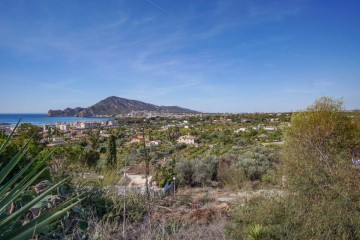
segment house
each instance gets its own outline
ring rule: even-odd
[[[149,142],[146,142],[146,145],[149,146],[157,146],[161,144],[161,141],[157,140],[153,140]]]
[[[121,179],[118,183],[118,185],[125,185],[129,187],[136,188],[141,189],[139,190],[144,190],[146,186],[146,177],[142,175],[125,174],[127,175]],[[152,176],[148,176],[148,186],[152,188],[153,182]]]
[[[237,130],[235,130],[235,133],[244,132],[248,131],[247,130],[247,128],[240,128]]]
[[[80,124],[80,128],[83,129],[89,128],[89,124],[86,122],[81,122]]]
[[[66,141],[61,137],[53,137],[52,140],[53,143],[63,143]]]
[[[49,138],[44,138],[40,140],[40,143],[43,144],[48,144],[49,142]]]
[[[4,127],[0,127],[0,131],[1,131],[6,135],[10,135],[12,131],[10,127],[6,126]]]
[[[137,136],[133,137],[133,138],[130,143],[141,143],[143,140],[143,136]]]
[[[104,130],[100,130],[100,136],[103,137],[108,137],[111,135],[107,132],[109,131]]]
[[[70,128],[70,124],[57,124],[56,127],[57,128],[62,131],[68,131]]]
[[[74,135],[73,134],[69,132],[70,133],[66,133],[65,132],[64,137],[70,138]]]
[[[267,131],[274,131],[278,128],[275,127],[270,126],[262,128]]]
[[[177,143],[193,144],[195,144],[197,142],[197,138],[194,136],[188,135],[184,135],[186,136],[180,136],[177,141]]]
[[[72,122],[71,125],[72,127],[77,129],[81,128],[81,122]]]
[[[83,138],[87,138],[88,136],[89,135],[82,133],[78,133],[80,134],[76,134],[76,138],[80,138],[79,139]]]
[[[98,127],[102,124],[101,123],[95,122],[73,122],[72,125],[74,128],[79,129],[90,129]]]
[[[43,126],[43,132],[47,132],[50,128],[51,131],[51,128],[55,128],[56,126],[57,125],[50,124],[46,124],[44,125]]]

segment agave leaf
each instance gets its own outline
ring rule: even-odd
[[[40,201],[45,197],[53,190],[60,185],[65,182],[68,178],[65,178],[65,179],[54,185],[45,191],[37,197],[30,202],[25,205],[13,214],[11,215],[0,223],[0,233],[2,229],[3,230],[4,230],[3,228],[9,224],[7,223],[11,223],[11,219],[12,220],[18,217],[22,214],[27,211],[33,206]],[[36,177],[39,175],[35,176]]]
[[[35,225],[31,225],[27,224],[20,228],[15,232],[4,236],[4,239],[9,239],[20,240],[27,239],[32,237],[34,232],[38,232],[43,230],[45,228],[51,223],[59,218],[69,210],[81,202],[81,200],[79,200],[74,203],[61,210],[59,210],[55,212],[50,216],[48,216],[44,219],[33,219],[35,220]]]
[[[53,151],[43,159],[39,163],[31,172],[27,174],[19,184],[6,196],[6,199],[10,199],[16,192],[18,197],[32,182],[36,180],[37,177],[33,177],[34,174],[39,173],[35,176],[39,176],[47,169],[45,168],[41,170],[40,169],[46,161],[50,156],[50,155]],[[9,201],[4,202],[6,201],[3,199],[1,199],[0,206],[0,212],[2,211],[4,206],[3,203],[8,205],[9,203]],[[20,176],[16,176],[16,177],[20,177],[21,175]],[[20,173],[16,174],[19,175]]]
[[[34,159],[28,164],[18,173],[7,183],[4,186],[0,187],[0,196],[4,195],[7,191],[9,191],[13,184],[15,184],[18,179],[28,170],[35,161],[37,159]]]
[[[80,195],[71,197],[64,202],[49,211],[44,212],[42,213],[36,218],[32,220],[28,223],[17,229],[18,230],[7,234],[7,238],[11,238],[11,239],[17,235],[18,234],[32,227],[38,225],[36,224],[45,220],[50,217],[57,212],[58,212],[70,205],[73,201],[78,199],[79,200],[78,202],[82,201],[85,198],[80,199],[81,196],[83,196],[83,194]],[[1,231],[6,234],[5,230],[10,228],[6,228],[0,230]],[[37,231],[38,233],[39,229],[33,229]],[[0,233],[0,237],[1,239],[1,235]]]
[[[1,154],[5,151],[6,147],[9,143],[10,140],[18,126],[21,120],[21,118],[20,118],[16,125],[14,129],[11,133],[7,138],[5,142],[1,145],[0,150],[0,154]]]
[[[11,171],[21,159],[25,154],[26,153],[28,144],[29,144],[31,140],[30,138],[27,142],[18,152],[9,162],[8,164],[1,169],[0,174],[0,186],[4,180],[8,175]]]
[[[6,192],[10,190],[10,189],[16,182],[19,178],[23,176],[23,175],[35,162],[40,156],[40,154],[39,154],[29,163],[18,173],[14,176],[12,180],[11,180],[7,183],[4,186],[0,187],[0,196],[1,196],[6,193]],[[40,162],[37,166],[39,166],[40,167],[42,163],[44,163],[50,156],[50,155],[53,151],[51,153],[42,160]],[[36,169],[38,169],[37,167]]]
[[[9,204],[15,200],[16,200],[16,198],[22,194],[23,194],[24,190],[30,186],[32,182],[33,182],[47,169],[45,168],[44,168],[33,177],[30,181],[23,185],[13,189],[5,198],[1,199],[0,206],[0,212],[4,210]],[[2,222],[1,221],[0,224],[0,228],[2,224]]]
[[[58,212],[69,206],[74,200],[78,200],[77,203],[78,203],[84,199],[85,198],[79,198],[79,196],[75,196],[67,200],[55,208],[49,211],[41,213],[38,217],[32,220],[21,228],[22,229],[18,229],[18,232],[36,225],[36,224],[45,220],[50,217],[57,212]]]
[[[65,182],[67,178],[51,187],[38,196],[31,200],[31,197],[27,203],[14,213],[8,217],[5,210],[8,205],[20,197],[25,191],[47,168],[43,165],[52,153],[52,152],[39,163],[31,172],[26,173],[39,157],[39,155],[28,164],[10,180],[1,185],[13,169],[27,152],[29,144],[33,137],[31,137],[12,159],[0,170],[0,239],[29,239],[36,233],[48,229],[49,225],[66,213],[69,210],[83,200],[78,196],[71,198],[50,211],[41,213],[38,217],[32,220],[28,223],[22,226],[20,220],[29,209],[41,201],[45,200],[47,195],[56,188]],[[20,119],[14,130],[6,140],[0,147],[0,154],[4,152],[15,130],[19,124]],[[23,179],[18,183],[16,182],[20,179]]]

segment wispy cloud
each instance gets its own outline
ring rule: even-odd
[[[144,0],[147,2],[158,9],[170,16],[173,17],[174,17],[174,14],[173,14],[161,7],[157,4],[150,0]]]
[[[285,90],[286,93],[303,94],[309,94],[320,93],[324,93],[324,91],[332,90],[335,85],[336,87],[336,83],[334,81],[326,80],[316,80],[314,81],[308,82],[308,84],[300,83],[299,82],[296,86],[290,87],[286,89]]]
[[[81,94],[85,93],[81,90],[78,90],[68,86],[75,82],[74,80],[68,80],[52,82],[40,82],[28,80],[18,80],[19,82],[29,84],[47,89],[54,90],[60,90],[73,93]]]
[[[299,87],[297,88],[289,88],[285,89],[286,94],[287,93],[294,94],[312,94],[317,92],[317,90],[316,89],[306,88]]]
[[[172,93],[176,92],[180,92],[185,90],[187,89],[191,89],[202,84],[200,80],[195,80],[182,83],[174,85],[167,85],[159,87],[151,87],[150,91],[149,88],[145,88],[144,86],[139,86],[138,90],[123,91],[122,96],[133,98],[137,96],[141,96],[141,99],[151,99],[156,97],[165,96]]]
[[[317,81],[313,83],[314,87],[332,87],[336,85],[335,82],[326,80],[319,80],[321,81]]]

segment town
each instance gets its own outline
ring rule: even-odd
[[[288,125],[291,113],[248,114],[176,114],[172,113],[160,114],[156,112],[142,111],[134,111],[125,115],[118,116],[114,119],[105,121],[88,121],[65,123],[59,122],[55,124],[46,124],[38,127],[41,138],[40,143],[44,144],[48,147],[69,143],[73,143],[81,141],[89,137],[89,134],[97,134],[103,139],[107,139],[112,131],[121,128],[125,128],[125,132],[132,133],[141,125],[151,126],[155,131],[162,132],[166,131],[172,128],[177,128],[186,134],[177,138],[177,143],[193,144],[199,147],[199,136],[189,134],[196,132],[204,134],[205,130],[200,126],[213,125],[226,126],[226,131],[231,131],[235,134],[252,132],[251,133],[258,141],[267,142],[267,140],[274,141],[281,141],[280,136],[273,138],[274,133],[279,133],[284,127]],[[131,136],[131,134],[126,137],[131,140],[127,143],[141,143],[143,137],[135,135]],[[0,126],[0,130],[7,136],[13,131],[15,126]],[[159,145],[163,141],[164,143],[167,139],[155,140],[149,140],[147,137],[147,144]],[[225,131],[225,129],[220,128],[216,128],[217,131]]]
[[[166,0],[48,1],[0,0],[0,239],[39,240],[254,240],[326,240],[339,239],[360,240],[360,30],[360,0],[336,1],[280,0],[192,0],[170,1]]]

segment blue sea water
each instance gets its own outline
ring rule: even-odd
[[[105,121],[113,118],[99,118],[95,117],[91,118],[79,117],[49,117],[45,114],[0,114],[0,125],[16,125],[16,124],[20,118],[21,119],[21,123],[30,123],[34,125],[54,124],[58,122],[64,123],[77,122],[81,122],[79,121],[86,122]]]

